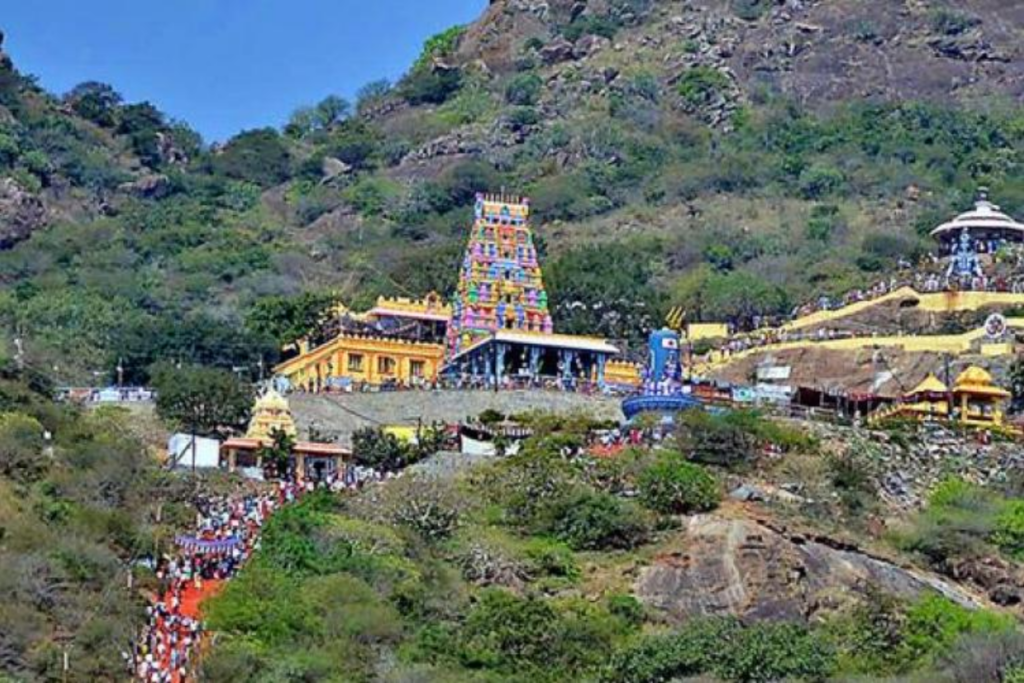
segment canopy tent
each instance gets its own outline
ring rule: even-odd
[[[222,539],[204,539],[199,537],[186,535],[180,535],[175,538],[175,543],[180,547],[187,552],[209,554],[223,554],[228,552],[243,545],[243,541],[238,536],[232,536]]]

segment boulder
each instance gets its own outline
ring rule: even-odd
[[[553,64],[573,59],[574,49],[574,44],[565,38],[560,36],[552,42],[545,45],[540,49],[540,54],[543,61],[547,64]]]
[[[575,59],[581,59],[596,53],[610,46],[612,42],[605,37],[589,34],[580,38],[575,44],[573,48],[572,55]]]
[[[42,200],[37,196],[25,190],[12,178],[0,179],[0,249],[6,249],[27,238],[36,230],[45,226],[48,221],[48,212]]]
[[[322,162],[321,169],[323,176],[322,183],[326,183],[340,176],[349,174],[353,170],[352,166],[334,157],[325,157]]]
[[[141,177],[133,181],[121,184],[118,189],[123,192],[144,198],[158,198],[166,196],[170,190],[170,181],[167,175],[160,174],[149,174]]]

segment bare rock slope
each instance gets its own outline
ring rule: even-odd
[[[964,589],[931,574],[902,567],[854,548],[824,539],[793,533],[750,519],[716,514],[691,518],[688,524],[684,551],[664,555],[640,571],[635,587],[636,595],[645,603],[680,621],[703,615],[733,615],[741,617],[777,619],[809,619],[817,613],[838,607],[869,585],[893,594],[911,598],[928,591],[937,591],[959,604],[974,608],[984,604],[981,599]]]

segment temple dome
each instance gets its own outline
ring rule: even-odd
[[[999,206],[989,201],[986,192],[982,190],[972,210],[963,213],[952,220],[937,227],[930,233],[932,237],[940,240],[953,238],[961,233],[965,229],[969,231],[997,234],[1002,237],[1019,241],[1024,240],[1024,224],[1017,221],[1002,211]]]
[[[949,391],[946,385],[933,374],[929,374],[925,379],[909,392],[905,395],[909,397],[926,394],[943,394]]]
[[[994,385],[993,379],[990,373],[982,368],[975,366],[971,366],[961,373],[957,378],[954,388],[954,392],[997,397],[1009,397],[1011,392]]]
[[[253,412],[258,413],[262,411],[290,412],[290,406],[288,402],[280,393],[273,389],[270,389],[260,397],[256,401]]]

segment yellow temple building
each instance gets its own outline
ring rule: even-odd
[[[394,297],[379,297],[374,308],[364,313],[355,315],[342,306],[335,312],[360,325],[359,331],[343,331],[326,343],[313,347],[305,340],[299,342],[297,356],[286,360],[273,369],[275,374],[285,379],[292,388],[313,392],[333,388],[345,389],[358,385],[428,386],[436,381],[444,362],[445,348],[443,342],[452,308],[435,292],[421,299]]]
[[[900,402],[875,412],[868,421],[875,423],[894,417],[906,417],[924,420],[933,419],[953,422],[974,427],[1006,428],[1004,408],[1012,393],[995,385],[991,374],[982,368],[972,365],[957,377],[952,390],[932,373],[914,388],[906,393]]]
[[[269,389],[255,401],[249,426],[244,437],[228,439],[221,446],[222,466],[226,466],[230,472],[234,472],[240,467],[263,469],[263,450],[273,444],[276,433],[281,432],[295,440],[298,432],[288,401],[275,390]],[[294,468],[298,481],[309,479],[320,480],[343,472],[345,462],[351,455],[351,451],[335,444],[295,441],[290,466]]]

